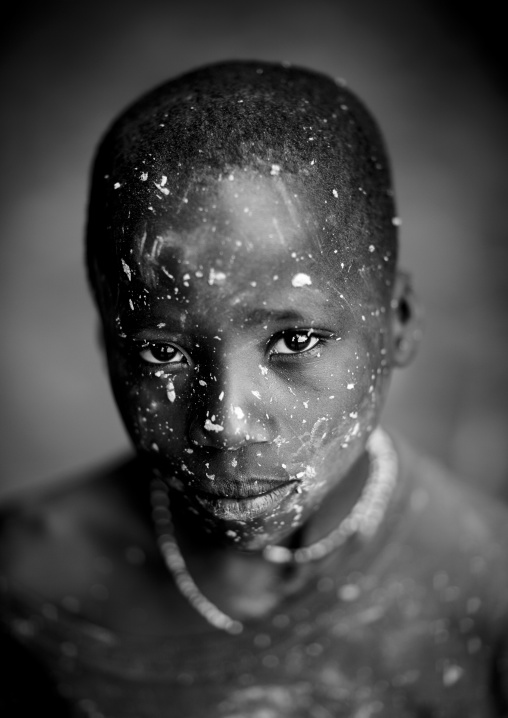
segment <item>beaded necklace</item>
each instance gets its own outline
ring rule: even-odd
[[[397,481],[398,467],[397,455],[391,439],[382,429],[378,428],[371,434],[367,443],[367,449],[370,460],[369,475],[359,498],[348,515],[326,536],[313,544],[295,549],[274,545],[266,546],[261,553],[267,561],[280,564],[301,564],[322,559],[343,544],[353,535],[357,535],[367,540],[375,534],[384,516]],[[240,634],[244,625],[223,612],[203,595],[190,575],[174,534],[168,490],[166,484],[159,479],[153,479],[151,490],[152,516],[157,536],[158,545],[166,565],[172,575],[179,590],[197,612],[201,615],[212,625],[231,634]]]

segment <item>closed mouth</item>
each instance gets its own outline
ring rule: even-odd
[[[215,498],[232,499],[240,500],[260,496],[271,492],[293,482],[286,480],[278,480],[263,478],[256,478],[251,477],[232,480],[223,479],[207,482],[206,487],[201,488],[198,492]]]
[[[266,484],[270,483],[270,489],[263,491],[258,490],[263,486],[261,481],[256,484],[250,484],[240,491],[238,486],[234,492],[228,492],[227,496],[213,493],[196,492],[195,496],[200,505],[209,513],[224,520],[233,520],[244,521],[266,513],[277,506],[287,496],[294,491],[296,482],[292,481],[283,483],[263,482]]]

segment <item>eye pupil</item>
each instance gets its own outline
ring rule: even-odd
[[[177,351],[172,345],[164,344],[155,344],[150,346],[151,353],[156,360],[163,362],[165,362],[172,359],[175,355]]]
[[[306,333],[292,333],[284,336],[284,341],[288,349],[292,351],[301,351],[307,348],[311,341],[311,336]]]

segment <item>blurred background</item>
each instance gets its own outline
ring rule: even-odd
[[[210,61],[231,58],[279,60],[305,65],[344,79],[364,99],[379,120],[391,150],[402,229],[401,264],[413,273],[416,288],[426,308],[425,335],[420,354],[412,367],[396,374],[384,420],[422,450],[434,455],[468,480],[508,499],[508,283],[505,276],[508,268],[508,86],[505,73],[506,47],[500,3],[488,0],[473,8],[436,0],[260,0],[256,2],[136,0],[49,0],[39,3],[4,2],[1,12],[1,161],[0,224],[1,420],[0,487],[1,491],[77,472],[129,448],[110,395],[104,365],[98,348],[96,318],[84,277],[82,241],[89,163],[99,136],[115,113],[140,93],[172,75]]]

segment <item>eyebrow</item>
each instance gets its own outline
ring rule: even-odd
[[[245,319],[246,322],[254,324],[261,324],[267,321],[277,321],[281,322],[286,321],[291,321],[300,322],[305,320],[305,318],[301,313],[291,309],[280,310],[276,309],[258,308],[249,312]]]
[[[147,318],[145,314],[136,314],[128,313],[126,317],[122,317],[122,327],[132,333],[138,333],[147,330],[152,330],[156,328],[165,329],[157,326],[158,322],[152,318]],[[177,326],[183,331],[186,317],[185,313],[180,308],[168,306],[165,311],[164,318],[159,319],[161,323]]]

